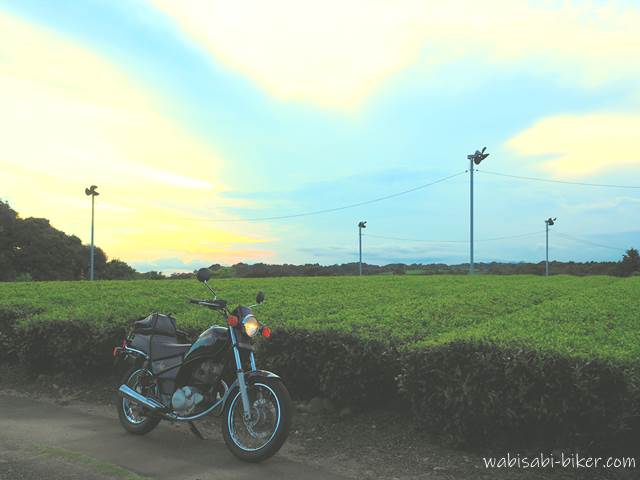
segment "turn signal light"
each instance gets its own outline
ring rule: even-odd
[[[229,316],[227,320],[229,326],[234,327],[238,326],[239,322],[239,321],[238,317],[232,315],[230,316]]]
[[[267,326],[263,326],[261,333],[264,338],[270,338],[272,332],[270,328]]]

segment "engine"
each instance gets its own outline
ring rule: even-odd
[[[192,374],[192,378],[198,383],[209,385],[216,385],[219,379],[222,374],[223,368],[223,363],[217,363],[212,360],[206,360],[201,363],[198,367]]]
[[[196,406],[204,400],[204,397],[200,391],[196,387],[185,386],[175,391],[172,397],[171,403],[174,410],[177,413],[184,416],[191,414],[195,410]]]
[[[208,390],[209,386],[213,386],[218,385],[224,367],[222,363],[217,363],[210,359],[204,361],[192,372],[191,377],[192,383],[199,386],[198,387],[191,385],[185,386],[175,391],[172,397],[171,402],[172,407],[177,414],[185,416],[194,412],[198,404],[206,400],[207,402],[211,401],[211,397],[217,398],[217,396]]]

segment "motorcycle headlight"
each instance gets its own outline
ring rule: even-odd
[[[243,327],[245,332],[247,336],[252,337],[258,332],[260,325],[256,318],[252,315],[247,315],[243,321]]]

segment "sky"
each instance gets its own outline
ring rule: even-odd
[[[629,246],[640,246],[640,188],[594,187],[561,182],[640,186],[640,5],[633,1],[585,1],[457,0],[243,1],[156,0],[0,1],[0,196],[24,217],[47,217],[54,226],[89,243],[90,199],[83,194],[86,186],[96,184],[96,243],[112,258],[121,258],[141,270],[186,271],[214,263],[344,263],[358,260],[358,221],[368,221],[363,238],[363,261],[371,263],[461,263],[469,260],[469,154],[485,146],[490,155],[475,172],[475,261],[541,261],[545,254],[545,218],[559,218],[550,231],[550,258],[563,261],[618,260]],[[388,196],[392,198],[325,213],[298,215],[358,204]],[[547,182],[501,176],[494,173],[551,180]]]

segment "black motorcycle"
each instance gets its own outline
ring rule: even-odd
[[[244,461],[257,462],[267,459],[278,451],[288,436],[292,412],[290,395],[280,378],[273,373],[257,369],[251,339],[258,335],[269,338],[271,330],[256,319],[250,307],[240,306],[229,312],[226,301],[218,298],[208,283],[212,273],[207,269],[200,269],[196,276],[213,294],[212,300],[190,300],[190,302],[220,312],[225,318],[228,327],[214,325],[205,330],[193,344],[185,343],[186,335],[176,328],[175,320],[170,315],[154,314],[135,323],[133,330],[112,353],[117,360],[128,360],[131,364],[119,388],[120,397],[117,407],[120,422],[127,432],[142,435],[151,431],[163,420],[188,422],[193,433],[203,439],[193,421],[208,415],[222,416],[222,432],[225,443],[234,455]],[[264,294],[259,292],[256,299],[257,304],[264,302]]]

